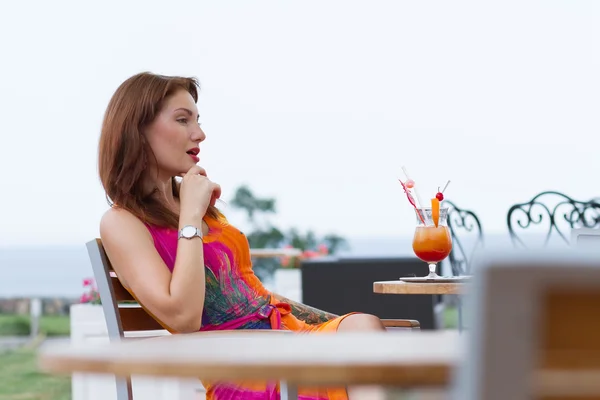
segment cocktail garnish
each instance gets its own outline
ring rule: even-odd
[[[431,200],[432,212],[432,216],[433,222],[436,228],[437,228],[439,223],[440,209],[440,200],[437,198],[432,198]],[[440,194],[442,193],[437,193]]]
[[[416,195],[416,201],[415,203],[417,208],[423,207],[425,203],[423,203],[418,191],[416,182],[410,178],[405,167],[406,166],[401,166],[402,170],[406,178],[407,182],[411,182],[413,186],[412,189],[414,192],[415,197]]]
[[[440,190],[440,187],[438,187],[438,191],[435,196],[436,199],[440,202],[444,200],[444,198],[443,194]]]
[[[406,193],[409,203],[413,206],[424,225],[425,223],[423,217],[419,211],[419,209],[416,204],[414,199],[410,191],[405,183],[403,183],[401,179],[398,179],[402,186],[405,193]]]
[[[421,211],[421,207],[425,207],[425,203],[422,202],[416,187],[417,186],[414,180],[410,178],[404,166],[402,166],[402,170],[406,178],[404,182],[400,179],[398,179],[401,184],[410,204],[414,207],[421,222],[427,227],[424,217]],[[450,183],[449,179],[442,190],[438,186],[438,190],[434,198],[431,199],[431,209],[433,222],[436,228],[439,226],[440,210],[440,204],[444,199],[444,192]]]

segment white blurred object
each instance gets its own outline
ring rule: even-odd
[[[576,371],[568,380],[552,379],[539,380],[539,363],[543,346],[539,345],[542,337],[543,316],[548,307],[547,295],[553,291],[567,293],[571,292],[596,293],[600,292],[600,259],[597,254],[576,249],[558,251],[546,250],[539,251],[486,252],[478,257],[477,270],[470,288],[470,293],[466,295],[470,330],[464,337],[467,357],[459,368],[453,388],[453,400],[528,400],[532,398],[546,398],[549,392],[556,394],[560,391],[568,394],[561,398],[578,398],[577,393],[593,394],[597,398],[600,388],[597,384],[599,374],[594,373],[594,380],[587,379],[584,386],[581,382],[574,383],[572,376],[581,378],[581,373],[588,370]],[[573,325],[569,332],[575,335],[590,328],[580,324]],[[562,377],[573,371],[558,370]],[[597,318],[588,311],[579,311],[592,318]],[[600,236],[595,232],[594,237],[600,242]],[[590,307],[597,307],[596,303],[590,303]],[[577,310],[573,310],[573,315],[577,315]]]
[[[268,286],[268,290],[272,291],[294,301],[302,302],[301,273],[300,268],[280,268],[274,271],[273,281],[264,286]],[[250,250],[251,257],[256,258],[293,257],[297,257],[302,255],[302,250],[295,248],[254,248]]]
[[[274,286],[273,291],[291,300],[298,302],[302,302],[302,282],[301,284],[302,272],[300,268],[280,268],[274,271]]]
[[[165,378],[138,376],[133,376],[131,380],[134,398],[141,398],[147,400],[195,400],[205,398],[205,391],[200,381],[195,379]],[[91,345],[109,343],[108,332],[102,306],[93,304],[75,304],[70,307],[71,331],[71,344],[85,343]],[[72,400],[117,400],[115,377],[109,375],[75,373],[72,377]],[[155,331],[142,331],[140,332],[128,332],[127,337],[142,337],[150,334],[157,335]]]
[[[574,248],[578,248],[588,250],[596,250],[600,251],[600,229],[586,228],[579,228],[577,229],[572,229],[571,234],[571,246]]]
[[[255,249],[250,249],[250,253],[251,257],[256,258],[263,258],[282,257],[286,256],[287,257],[296,257],[300,256],[303,252],[299,249],[293,248],[271,248],[273,249],[265,248],[253,248]]]

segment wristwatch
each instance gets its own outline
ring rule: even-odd
[[[183,228],[179,230],[178,239],[183,238],[187,239],[191,239],[195,237],[198,237],[202,239],[203,237],[202,231],[196,227],[192,225],[187,225],[183,227]]]

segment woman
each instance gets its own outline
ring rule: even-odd
[[[197,98],[197,81],[192,78],[162,76],[149,73],[140,73],[126,80],[117,90],[110,101],[104,117],[99,146],[99,170],[101,181],[112,206],[101,219],[100,232],[105,249],[122,283],[148,312],[172,333],[233,329],[281,329],[302,332],[328,332],[358,330],[384,330],[381,320],[371,315],[353,313],[338,317],[290,300],[266,290],[253,273],[248,243],[244,235],[229,223],[214,205],[221,193],[221,187],[209,179],[204,169],[198,166],[201,142],[207,138],[198,121]],[[254,383],[205,382],[208,399],[277,399],[278,388],[274,384]],[[314,390],[301,388],[300,394],[303,399],[347,399],[345,389]],[[358,389],[350,389],[349,399],[357,398]]]

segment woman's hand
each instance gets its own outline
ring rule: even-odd
[[[202,167],[195,165],[187,173],[180,175],[184,178],[181,183],[179,196],[181,205],[180,218],[185,220],[189,219],[200,220],[204,217],[209,206],[213,206],[221,194],[221,186],[208,179],[206,172]]]

